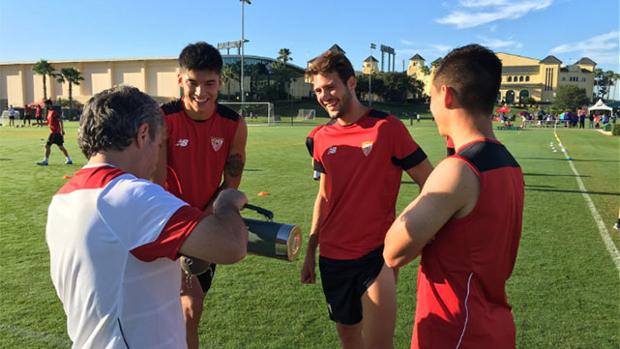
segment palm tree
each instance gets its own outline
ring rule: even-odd
[[[77,69],[73,68],[62,68],[60,72],[54,75],[59,83],[63,83],[67,82],[69,85],[68,91],[69,95],[69,104],[71,109],[73,108],[72,101],[72,85],[80,85],[80,81],[84,80],[81,74]]]
[[[611,87],[616,85],[616,80],[617,82],[620,78],[620,74],[617,73],[611,70],[609,70],[604,73],[606,84],[607,82],[607,90],[606,88],[607,98],[605,99],[609,100],[609,95],[611,91]],[[615,93],[615,88],[614,91]]]
[[[288,61],[292,61],[291,53],[290,49],[286,48],[281,48],[278,53],[279,55],[278,54],[277,60],[283,62],[283,63],[287,63]]]
[[[49,75],[51,79],[54,75],[55,70],[53,66],[45,60],[41,59],[41,60],[35,63],[32,68],[33,72],[36,74],[42,75],[43,79],[43,84],[44,100],[47,100],[47,94],[46,77]]]
[[[240,79],[240,62],[236,62],[238,63],[229,64],[225,64],[223,67],[222,72],[222,76],[227,85],[227,92],[228,98],[231,98],[231,94],[230,87],[231,81],[239,81]]]

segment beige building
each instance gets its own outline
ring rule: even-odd
[[[171,58],[102,59],[98,60],[64,61],[49,61],[56,71],[72,67],[80,71],[84,79],[79,86],[73,86],[72,98],[83,103],[96,93],[116,85],[131,85],[161,101],[179,97],[181,92],[177,83],[178,61],[175,57]],[[0,101],[17,107],[43,100],[43,81],[41,75],[34,74],[32,68],[35,62],[24,62],[22,63],[0,63]],[[288,64],[293,69],[300,72],[300,77],[294,80],[290,87],[290,93],[295,97],[311,96],[311,86],[303,81],[303,68]],[[53,100],[61,99],[68,99],[68,83],[61,84],[47,77],[47,96]],[[245,91],[250,91],[249,65],[258,62],[274,62],[272,58],[244,55],[244,66],[248,71],[244,80]],[[239,91],[239,82],[230,80],[221,87],[221,93]],[[234,62],[240,58],[236,55],[223,55],[224,63]]]
[[[553,56],[548,56],[542,60],[505,53],[495,53],[503,63],[499,102],[510,104],[524,102],[530,97],[539,102],[548,103],[554,101],[559,86],[572,85],[585,89],[587,97],[592,100],[594,83],[594,70],[597,64],[587,57],[583,58],[571,65],[563,65],[561,61]],[[417,54],[410,59],[407,71],[408,75],[424,82],[424,92],[429,95],[429,88],[435,68],[433,64],[430,69],[424,65],[425,60]]]

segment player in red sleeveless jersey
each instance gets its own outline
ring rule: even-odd
[[[431,174],[420,194],[398,217],[388,232],[385,241],[384,258],[390,267],[401,267],[422,254],[418,276],[416,313],[411,348],[515,348],[515,326],[504,286],[514,267],[521,233],[524,192],[524,183],[521,168],[505,147],[497,141],[493,132],[491,114],[500,87],[502,64],[494,53],[479,45],[469,45],[454,50],[445,57],[437,70],[431,88],[431,109],[441,135],[452,139],[456,153],[443,160]]]
[[[239,187],[245,161],[245,149],[247,138],[247,127],[244,120],[234,111],[217,103],[218,92],[222,82],[221,73],[223,62],[220,53],[212,46],[204,42],[199,42],[185,47],[179,57],[180,71],[178,75],[178,82],[183,92],[183,98],[161,105],[165,116],[167,139],[160,154],[160,160],[154,178],[157,183],[165,183],[166,189],[194,207],[211,214],[213,202],[222,189]],[[199,348],[198,326],[202,314],[204,297],[210,287],[215,270],[215,264],[211,264],[209,271],[197,277],[183,278],[181,297],[187,333],[188,349]]]
[[[320,245],[319,267],[323,289],[328,305],[330,319],[335,322],[343,348],[392,348],[396,311],[396,272],[385,266],[382,255],[384,237],[395,216],[395,206],[403,170],[422,187],[432,168],[424,152],[415,142],[402,122],[392,115],[365,107],[360,103],[355,94],[356,79],[350,62],[343,54],[329,51],[311,61],[306,74],[311,77],[318,102],[330,114],[331,122],[312,131],[306,142],[313,157],[314,169],[320,173],[319,191],[315,204],[306,257],[301,274],[302,283],[315,283],[316,248]]]

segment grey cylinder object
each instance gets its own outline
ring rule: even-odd
[[[299,227],[295,225],[286,224],[243,218],[249,232],[248,241],[248,253],[256,255],[290,261],[296,260],[300,252],[302,242],[301,231]]]

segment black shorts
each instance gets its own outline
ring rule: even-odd
[[[51,133],[48,138],[46,145],[49,146],[52,144],[57,144],[55,145],[62,146],[64,143],[64,138],[62,134],[56,133]]]
[[[382,254],[383,250],[383,245],[364,256],[354,260],[337,260],[319,256],[319,266],[323,290],[328,304],[328,308],[330,319],[338,323],[351,325],[359,323],[362,319],[363,315],[361,298],[366,291],[378,276],[384,264],[384,260]]]
[[[216,264],[211,263],[209,268],[206,272],[197,276],[198,279],[200,283],[202,289],[205,294],[207,293],[211,286],[215,273],[216,268]]]

